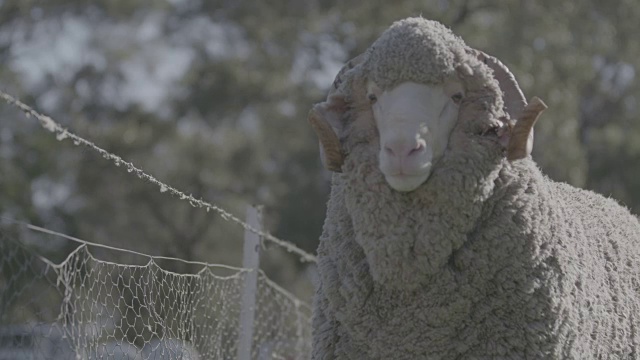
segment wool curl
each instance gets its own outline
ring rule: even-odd
[[[420,18],[409,18],[396,22],[377,39],[369,49],[365,67],[369,68],[371,79],[385,91],[404,81],[412,81],[424,84],[438,84],[443,82],[446,78],[454,75],[456,67],[465,56],[467,48],[463,40],[455,35],[441,23]]]

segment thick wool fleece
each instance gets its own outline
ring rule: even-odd
[[[401,82],[408,80],[425,84],[439,84],[455,73],[456,58],[464,54],[466,47],[462,39],[456,36],[442,24],[421,18],[409,18],[395,23],[379,37],[369,49],[367,62],[365,66],[371,68],[370,75],[372,80],[383,90],[390,89]]]
[[[627,210],[608,198],[548,180],[530,159],[507,163],[500,145],[487,129],[495,125],[502,114],[501,94],[488,68],[473,58],[458,59],[470,71],[459,73],[466,89],[457,125],[452,133],[448,149],[427,182],[411,193],[400,193],[389,187],[378,167],[378,141],[373,118],[361,89],[369,62],[349,74],[353,77],[342,85],[350,87],[352,110],[344,116],[343,141],[347,155],[342,173],[334,174],[325,225],[318,250],[320,280],[314,303],[314,334],[313,359],[630,359],[639,357],[640,337],[640,223]]]

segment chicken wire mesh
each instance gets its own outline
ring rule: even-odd
[[[78,243],[20,226],[0,226],[0,359],[237,359],[243,284],[250,270],[207,264],[181,262],[181,272],[165,270],[167,259],[102,248],[89,243]],[[305,359],[310,355],[310,309],[259,272],[255,304],[251,353],[251,359]],[[66,257],[58,259],[52,254],[59,254],[61,248],[68,249]],[[109,261],[109,252],[118,254],[119,262]]]

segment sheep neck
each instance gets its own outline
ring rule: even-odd
[[[377,144],[363,144],[355,147],[345,165],[345,173],[336,178],[334,186],[344,187],[345,205],[351,219],[356,242],[363,249],[374,281],[382,285],[394,288],[411,289],[429,282],[430,277],[439,273],[449,260],[453,252],[461,247],[480,219],[487,200],[493,195],[494,181],[498,176],[502,162],[499,155],[487,156],[486,151],[471,159],[475,155],[451,153],[445,156],[429,180],[415,191],[408,193],[395,192],[386,182],[377,165],[376,152],[370,150]]]

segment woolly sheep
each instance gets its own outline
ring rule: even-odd
[[[314,302],[312,359],[491,359],[534,358],[567,359],[628,359],[640,357],[640,274],[640,225],[636,217],[613,200],[545,178],[531,158],[532,126],[544,105],[537,99],[526,106],[516,82],[499,61],[468,48],[461,40],[440,24],[417,17],[395,22],[362,56],[347,65],[336,78],[335,87],[325,102],[315,105],[309,118],[320,139],[323,163],[334,172],[326,219],[318,250],[319,282]],[[378,124],[394,118],[377,119],[370,90],[376,87],[380,94],[389,94],[406,82],[444,91],[449,80],[459,81],[464,92],[461,100],[444,150],[428,171],[427,179],[411,189],[393,187],[381,169],[384,135]],[[425,140],[424,133],[417,132],[413,138]],[[404,106],[420,106],[409,101]],[[418,119],[429,124],[434,119]]]

